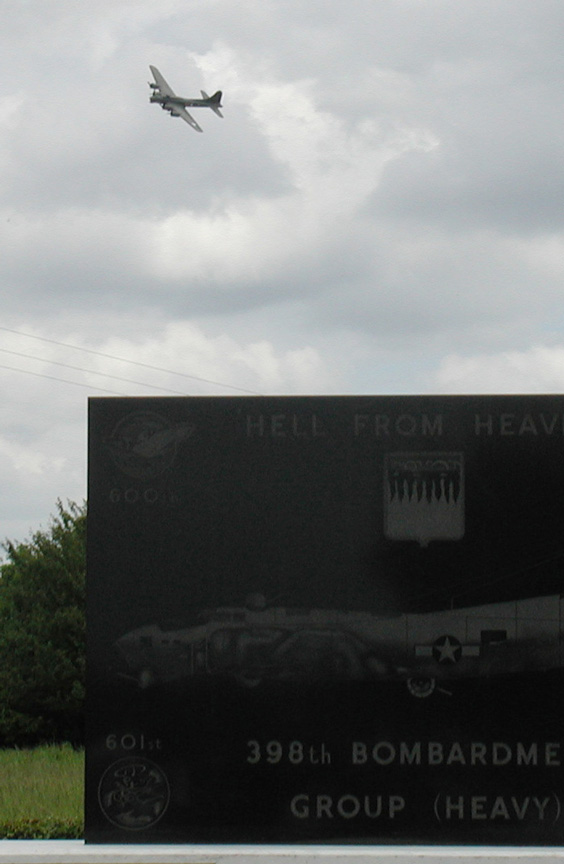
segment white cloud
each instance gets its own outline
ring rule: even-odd
[[[65,462],[64,457],[58,456],[54,457],[39,451],[35,448],[25,447],[15,441],[8,441],[4,438],[0,438],[0,461],[6,461],[18,475],[30,476],[35,475],[45,475],[52,472],[60,474]]]
[[[329,370],[324,367],[323,360],[318,351],[310,346],[284,352],[281,356],[277,356],[274,348],[268,341],[252,343],[233,355],[234,361],[239,361],[252,370],[257,377],[262,392],[271,393],[314,393],[330,391],[330,379]]]
[[[210,336],[202,329],[189,321],[178,321],[168,324],[154,334],[135,341],[116,337],[102,343],[97,350],[111,356],[129,358],[130,364],[121,364],[108,357],[95,356],[90,364],[99,374],[97,381],[115,387],[109,378],[104,382],[104,373],[125,375],[140,382],[136,393],[143,394],[143,383],[178,393],[199,394],[208,392],[227,393],[232,391],[262,393],[275,392],[300,392],[326,388],[330,374],[324,359],[311,344],[285,349],[267,340],[240,342],[225,334]],[[166,371],[158,372],[148,367],[157,367]]]
[[[438,144],[427,130],[403,128],[384,135],[375,121],[366,118],[350,129],[339,118],[316,106],[311,81],[278,81],[262,63],[240,58],[227,46],[220,44],[204,56],[190,55],[206,77],[227,80],[231,102],[248,107],[273,159],[286,169],[290,190],[279,196],[215,199],[207,212],[181,209],[155,225],[151,237],[154,273],[164,279],[194,278],[218,281],[264,280],[271,273],[306,263],[328,253],[328,244],[339,244],[344,236],[354,242],[355,220],[378,185],[384,165],[408,151],[430,149]]]
[[[21,92],[4,94],[0,99],[0,128],[9,129],[14,127],[16,123],[18,113],[24,105],[25,97]]]
[[[453,354],[443,359],[437,372],[435,380],[441,392],[466,393],[564,393],[564,346],[544,346],[538,345],[523,351],[510,351],[497,354],[484,354],[466,357]]]

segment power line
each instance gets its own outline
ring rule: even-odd
[[[177,395],[186,395],[185,393],[156,385],[149,384],[118,376],[103,372],[99,372],[72,365],[35,356],[2,348],[0,348],[0,352],[10,354],[16,356],[47,363],[76,371],[100,376],[123,382],[158,390]],[[3,366],[2,368],[11,368]],[[24,370],[15,370],[18,371],[26,371]]]
[[[44,342],[84,352],[106,358],[165,373],[175,375],[189,379],[254,395],[262,395],[256,391],[212,380],[189,374],[155,366],[141,362],[119,357],[95,350],[43,337],[25,333],[11,328],[0,326],[0,330]]]
[[[19,369],[13,367],[2,365],[0,363],[0,369],[19,372],[25,374],[31,375],[35,377],[39,377],[68,384],[72,384],[76,386],[86,387],[85,388],[118,396],[124,396],[125,394],[83,383],[59,378],[41,373],[33,372],[29,370]]]

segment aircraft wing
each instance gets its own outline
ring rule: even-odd
[[[171,105],[165,104],[165,108],[170,111],[173,116],[178,116],[180,117],[197,131],[199,132],[203,132],[202,128],[201,128],[190,114],[182,107],[178,105]]]
[[[150,68],[156,83],[162,96],[174,96],[176,95],[170,86],[162,75],[156,67],[151,65]]]

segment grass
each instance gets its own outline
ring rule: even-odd
[[[29,749],[0,749],[0,838],[68,838],[83,837],[83,787],[84,753],[73,749],[70,745],[52,745]]]

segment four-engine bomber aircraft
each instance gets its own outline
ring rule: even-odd
[[[197,676],[227,676],[250,688],[266,680],[403,680],[411,696],[425,698],[461,679],[501,676],[527,672],[545,672],[564,667],[564,598],[559,594],[434,612],[380,616],[371,613],[320,609],[268,608],[252,594],[245,607],[224,607],[202,612],[193,626],[175,630],[163,629],[157,624],[146,625],[123,635],[115,644],[128,670],[122,674],[144,688],[156,683],[176,681]]]
[[[218,116],[224,117],[220,111],[222,92],[218,91],[210,97],[204,91],[200,91],[202,95],[202,99],[194,98],[185,98],[176,95],[170,86],[156,67],[149,66],[155,81],[148,84],[151,89],[150,101],[161,105],[162,109],[170,112],[172,117],[180,117],[199,132],[204,132],[191,115],[185,110],[186,106],[193,107],[210,107]]]

